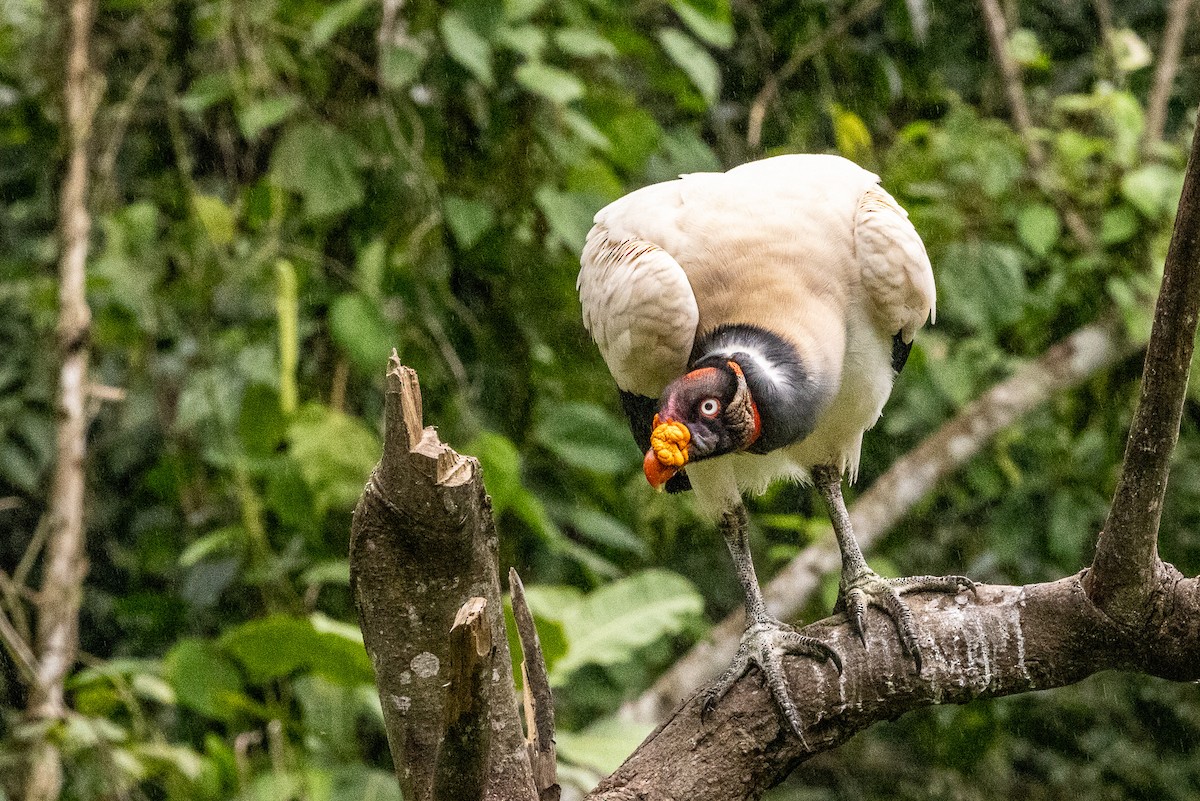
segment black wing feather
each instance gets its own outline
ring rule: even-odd
[[[907,361],[911,351],[913,343],[904,341],[902,335],[898,332],[893,336],[892,355],[892,362],[893,370],[898,374],[901,372]]]

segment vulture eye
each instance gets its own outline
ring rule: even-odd
[[[720,410],[720,402],[715,398],[705,398],[699,405],[699,411],[702,416],[709,418],[716,418]]]

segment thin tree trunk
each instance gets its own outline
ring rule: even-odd
[[[49,529],[37,604],[36,665],[26,713],[33,719],[61,720],[67,713],[64,684],[78,654],[79,615],[87,566],[85,555],[85,475],[90,314],[85,295],[86,264],[91,226],[88,204],[89,182],[89,151],[96,100],[96,79],[90,65],[89,44],[95,9],[94,0],[72,0],[69,9],[64,96],[68,160],[60,197],[60,295],[57,346],[60,368],[57,396],[56,457],[47,512]],[[62,758],[54,743],[45,738],[33,745],[25,795],[26,801],[50,801],[59,797],[62,781]]]

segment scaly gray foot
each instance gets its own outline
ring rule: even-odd
[[[843,664],[838,654],[820,640],[799,634],[791,627],[777,620],[767,617],[752,623],[744,630],[736,656],[727,671],[702,693],[701,718],[705,715],[754,664],[759,667],[768,689],[793,730],[803,740],[801,719],[787,686],[782,658],[788,654],[808,657],[822,661],[830,660],[841,674]]]
[[[961,576],[925,576],[885,579],[867,568],[848,579],[844,574],[839,587],[839,599],[834,611],[844,611],[866,649],[865,625],[866,611],[870,604],[882,609],[895,623],[904,652],[914,659],[918,673],[923,668],[912,613],[900,595],[915,592],[957,593],[963,588],[975,593],[975,584],[971,579]]]

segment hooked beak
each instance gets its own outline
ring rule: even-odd
[[[655,451],[651,449],[646,452],[643,464],[644,473],[651,486],[657,490],[661,490],[665,484],[679,471],[680,466],[668,465],[660,461]]]
[[[688,462],[688,446],[692,437],[691,432],[685,424],[670,419],[661,423],[657,414],[654,419],[654,428],[651,434],[651,446],[644,459],[643,468],[648,481],[654,489],[659,489]]]

